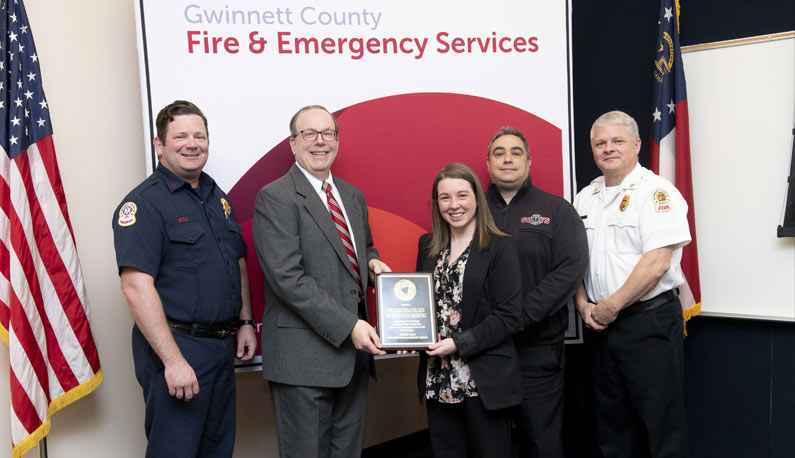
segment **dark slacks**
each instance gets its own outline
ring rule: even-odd
[[[516,346],[520,361],[524,395],[521,404],[513,409],[513,419],[517,429],[520,454],[521,458],[564,458],[562,435],[562,428],[564,408],[564,342],[560,342],[548,345],[528,346]]]
[[[351,381],[345,387],[337,388],[299,386],[269,382],[275,414],[280,457],[285,458],[356,458],[361,455],[369,375],[370,357],[365,353],[358,350],[355,369]]]
[[[426,400],[430,437],[434,458],[511,458],[511,426],[510,409],[486,410],[479,397],[471,397],[458,404],[440,403],[434,400]]]
[[[235,430],[234,340],[231,335],[223,339],[194,337],[175,333],[174,338],[181,352],[196,374],[199,385],[199,394],[189,401],[180,400],[170,396],[164,375],[164,366],[136,326],[133,330],[132,343],[136,377],[142,387],[145,403],[145,429],[148,440],[146,458],[162,457],[166,458],[231,457],[233,453]]]
[[[683,319],[680,301],[676,299],[651,310],[618,320],[609,326],[606,331],[588,334],[595,339],[593,373],[595,400],[600,447],[605,458],[624,457],[682,458],[690,457],[690,453],[683,394]]]

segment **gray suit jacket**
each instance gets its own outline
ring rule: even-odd
[[[349,336],[358,318],[359,289],[341,240],[327,209],[298,166],[294,164],[287,174],[261,189],[257,196],[253,221],[253,240],[265,281],[265,307],[262,326],[262,370],[264,379],[292,385],[326,387],[341,387],[347,385],[353,374],[356,351]],[[359,269],[361,273],[361,290],[366,291],[369,260],[379,257],[373,246],[365,198],[358,189],[338,178],[333,178],[348,216],[348,224],[356,245]]]

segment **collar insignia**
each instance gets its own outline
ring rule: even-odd
[[[226,219],[229,219],[231,212],[231,207],[228,202],[225,198],[221,198],[220,200],[223,208]]]

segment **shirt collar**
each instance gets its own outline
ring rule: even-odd
[[[632,189],[637,186],[643,174],[644,168],[637,162],[635,167],[618,186],[622,189]],[[600,176],[591,183],[599,184],[594,188],[593,195],[602,192],[606,188],[604,176]]]
[[[517,192],[514,197],[515,198],[516,198],[520,197],[526,193],[528,189],[532,186],[530,174],[526,179],[517,191]]]
[[[517,199],[524,195],[527,191],[532,185],[531,181],[531,177],[529,175],[526,179],[522,184],[515,194],[512,199]],[[487,192],[490,193],[501,202],[505,205],[505,201],[499,189],[493,181],[489,181],[489,186]]]
[[[184,186],[188,188],[192,188],[190,184],[176,175],[160,163],[158,163],[155,173],[164,183],[170,192],[174,192]],[[203,172],[202,171],[199,179],[200,189],[204,194],[214,185],[214,181],[210,176]]]
[[[630,189],[636,187],[641,177],[643,168],[640,163],[636,163],[635,167],[630,173],[622,182],[620,185],[621,189]]]
[[[317,190],[321,190],[324,182],[320,180],[306,170],[297,162],[295,163],[298,168],[305,176],[308,180],[313,189]],[[331,171],[329,169],[329,175],[325,182],[328,182],[331,186],[333,192],[335,188]]]

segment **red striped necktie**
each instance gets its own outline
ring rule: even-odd
[[[348,226],[343,213],[339,205],[331,192],[331,187],[329,183],[323,182],[321,189],[325,192],[331,217],[335,225],[343,243],[349,261],[353,269],[355,279],[359,287],[361,296],[361,286],[360,273],[356,256]]]

